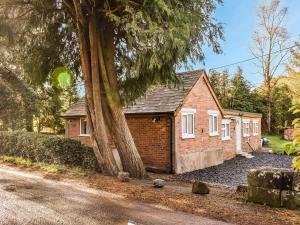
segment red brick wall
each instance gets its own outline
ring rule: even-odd
[[[126,116],[128,124],[138,150],[146,167],[151,167],[161,169],[169,169],[170,171],[171,165],[170,151],[171,149],[170,142],[171,122],[169,117],[165,116],[156,116],[152,115],[150,116]],[[155,122],[153,120],[154,117],[159,118],[159,120]]]
[[[69,138],[81,141],[81,143],[87,146],[89,146],[91,147],[92,145],[90,136],[80,136],[80,118],[76,117],[78,118],[73,118],[67,119],[66,128],[66,137]]]
[[[236,156],[236,137],[235,124],[235,120],[231,120],[230,118],[230,139],[228,140],[222,140],[223,147],[224,153],[224,160],[228,160]]]
[[[248,137],[244,137],[243,132],[243,122],[242,125],[242,150],[247,152],[251,152],[252,151],[251,148],[247,142],[249,142],[253,149],[254,148],[256,150],[261,150],[261,118],[257,118],[247,117],[243,116],[242,119],[248,119],[250,123],[250,136]],[[256,122],[258,119],[259,123],[259,131],[258,135],[254,136],[253,133],[253,123],[254,119]]]
[[[138,150],[144,163],[146,167],[150,167],[165,170],[171,170],[170,144],[170,140],[171,124],[169,117],[165,115],[152,115],[150,116],[127,116],[127,122],[133,137]],[[72,138],[80,141],[87,146],[91,146],[91,140],[89,136],[80,136],[80,118],[74,118],[68,120],[66,132],[66,137]],[[161,118],[157,121],[153,122],[154,117]]]
[[[200,169],[211,165],[206,164],[207,159],[203,159],[203,163],[201,162],[202,158],[207,156],[201,156],[201,152],[206,152],[211,151],[212,155],[217,150],[223,150],[223,142],[221,139],[221,129],[222,117],[221,112],[219,112],[218,121],[218,125],[219,135],[215,136],[209,136],[209,117],[208,110],[214,110],[219,111],[218,107],[211,94],[204,80],[205,79],[200,79],[188,95],[181,109],[177,113],[175,118],[176,130],[176,172],[180,173],[196,169]],[[196,109],[195,118],[195,138],[185,139],[182,137],[182,133],[181,114],[183,108],[187,108]],[[189,165],[189,160],[194,160],[193,165]]]

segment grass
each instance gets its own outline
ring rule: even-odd
[[[273,135],[263,135],[263,137],[268,139],[269,141],[269,147],[272,148],[273,152],[278,153],[279,153],[283,154],[285,149],[284,148],[285,144],[289,143],[292,141],[284,140],[281,136]]]
[[[74,175],[85,175],[87,171],[79,167],[68,167],[63,165],[55,164],[50,164],[38,162],[33,162],[27,159],[21,158],[22,157],[6,156],[0,156],[0,162],[9,163],[19,166],[27,167],[29,168],[40,169],[49,173],[57,174],[66,173]]]

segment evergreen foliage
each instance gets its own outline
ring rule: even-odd
[[[66,165],[84,167],[82,168],[98,169],[97,161],[93,153],[92,149],[84,146],[78,141],[64,138],[59,136],[51,135],[46,135],[34,133],[26,132],[0,132],[0,156],[8,156],[21,157],[30,161],[35,162]]]

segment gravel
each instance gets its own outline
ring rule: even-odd
[[[252,153],[255,157],[250,159],[240,156],[238,156],[233,159],[226,161],[222,164],[217,166],[210,167],[205,169],[199,170],[194,171],[178,175],[177,176],[178,179],[187,181],[196,180],[204,181],[205,182],[221,184],[235,187],[241,184],[247,184],[247,171],[254,168],[263,167],[287,168],[291,168],[292,156],[283,155],[266,153]]]

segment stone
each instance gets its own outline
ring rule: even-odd
[[[243,185],[238,185],[236,191],[238,193],[247,193],[248,187],[249,186]]]
[[[157,179],[153,180],[153,186],[156,188],[162,188],[166,185],[166,181],[162,179]]]
[[[130,180],[130,176],[128,172],[119,172],[118,175],[118,180],[122,182],[129,182]]]
[[[300,209],[300,192],[288,190],[283,190],[281,193],[281,206],[289,209],[296,210],[296,209]]]
[[[300,172],[294,172],[293,182],[292,186],[292,190],[300,192]]]
[[[292,190],[294,177],[294,172],[292,171],[284,171],[283,169],[282,173],[281,190]]]
[[[253,169],[248,172],[247,176],[248,182],[248,186],[259,187],[273,189],[281,189],[281,181],[282,175],[280,170],[279,169],[271,168],[262,168],[258,169]]]
[[[259,187],[248,186],[248,201],[251,202],[268,205],[272,207],[280,207],[281,205],[281,191],[278,189],[271,189]]]
[[[210,190],[207,185],[206,183],[198,181],[194,181],[192,187],[192,193],[199,194],[205,195],[203,194],[209,194]]]

